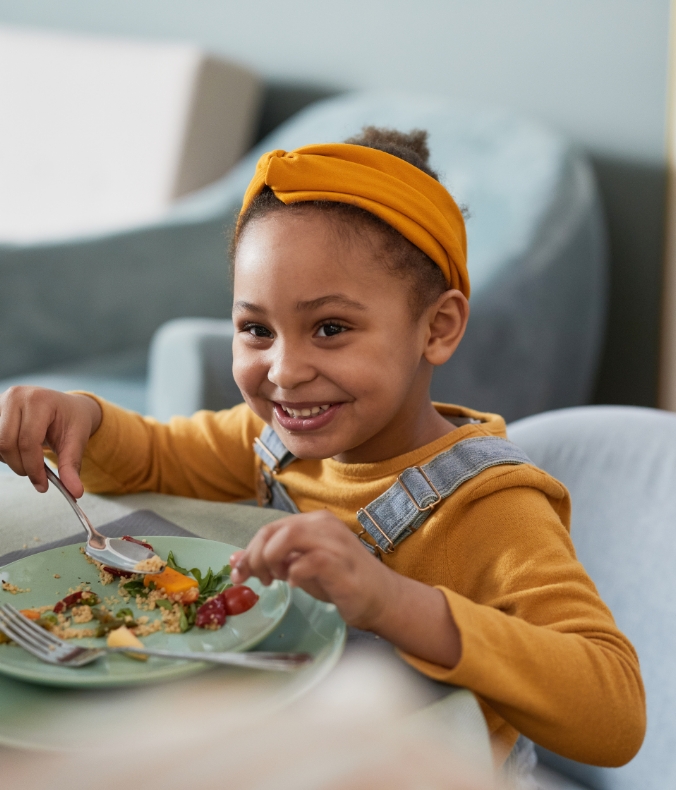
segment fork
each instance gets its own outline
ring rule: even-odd
[[[110,653],[123,653],[251,668],[282,671],[291,671],[313,661],[312,656],[306,653],[266,652],[243,653],[229,652],[212,653],[204,652],[179,652],[147,648],[118,647],[114,648],[105,647],[89,648],[78,647],[58,638],[24,616],[10,604],[0,605],[0,631],[28,652],[46,663],[73,668],[85,666]]]

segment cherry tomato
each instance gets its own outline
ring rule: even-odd
[[[220,595],[224,597],[228,615],[237,615],[245,612],[252,608],[260,598],[250,587],[242,585],[237,585],[227,589]]]

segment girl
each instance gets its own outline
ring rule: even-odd
[[[645,729],[644,695],[636,656],[576,558],[568,533],[570,506],[566,488],[533,465],[507,440],[501,417],[429,401],[431,371],[449,359],[462,339],[470,309],[463,214],[429,167],[425,132],[403,133],[371,129],[345,143],[271,152],[262,158],[244,200],[234,239],[234,375],[246,403],[221,413],[203,412],[162,425],[107,404],[94,396],[16,387],[0,397],[0,455],[16,473],[28,475],[40,492],[48,487],[41,464],[43,442],[56,454],[62,479],[76,496],[88,491],[114,493],[148,491],[230,501],[257,498],[291,514],[260,530],[247,549],[233,556],[233,581],[283,579],[336,606],[347,623],[373,632],[395,644],[405,660],[430,678],[470,688],[479,696],[498,752],[508,753],[520,733],[569,758],[604,765],[622,765],[638,751]]]

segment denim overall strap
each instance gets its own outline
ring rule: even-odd
[[[255,452],[272,472],[277,472],[284,468],[294,461],[295,457],[284,445],[276,433],[270,426],[266,425],[260,437],[255,439],[253,448]]]
[[[507,440],[497,437],[486,436],[462,440],[448,450],[441,453],[425,465],[406,468],[390,488],[364,508],[358,511],[357,517],[363,529],[360,538],[366,547],[374,553],[390,553],[403,540],[420,527],[439,503],[454,493],[461,485],[487,469],[497,465],[514,465],[532,463],[523,451]],[[374,540],[375,546],[364,539],[365,532]]]
[[[275,432],[270,426],[266,426],[260,436],[254,440],[253,448],[267,469],[262,466],[259,471],[258,490],[258,498],[262,506],[299,514],[299,510],[289,495],[284,485],[273,476],[297,459],[284,445]]]

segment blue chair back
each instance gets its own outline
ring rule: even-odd
[[[537,415],[509,425],[509,438],[525,450],[533,462],[567,485],[572,497],[572,536],[578,556],[611,609],[618,624],[637,649],[647,694],[648,724],[647,737],[638,755],[628,765],[616,769],[600,768],[579,764],[542,751],[542,762],[598,790],[655,790],[676,787],[676,540],[676,414],[632,407],[580,407]]]

